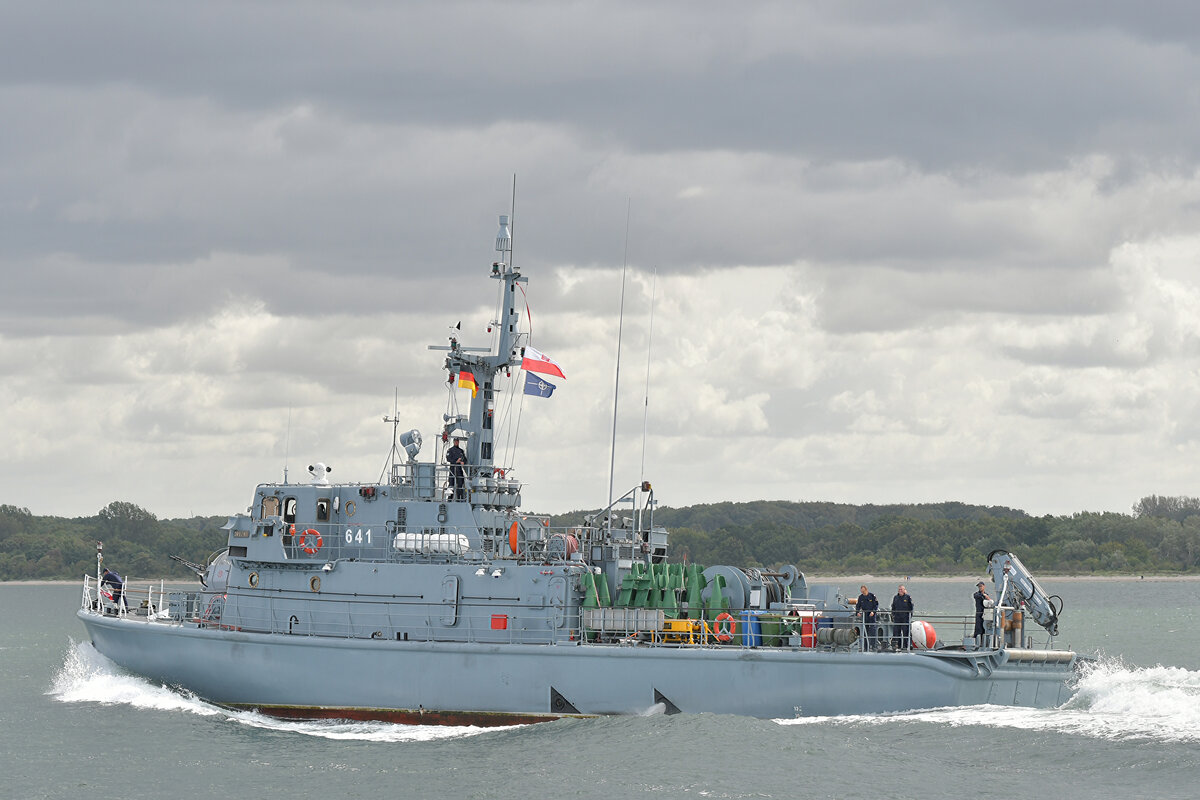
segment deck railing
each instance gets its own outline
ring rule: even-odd
[[[145,584],[135,584],[128,580],[119,588],[97,580],[95,576],[85,575],[83,579],[81,602],[81,608],[115,616],[153,617],[164,612],[168,593],[165,581],[159,581],[157,586],[152,582]]]
[[[144,584],[126,583],[119,594],[103,592],[93,576],[85,576],[80,606],[92,612],[159,623],[241,630],[251,632],[339,638],[541,644],[575,644],[590,646],[710,647],[740,649],[786,649],[847,652],[903,652],[918,649],[911,639],[904,643],[890,612],[879,611],[873,628],[852,610],[807,610],[792,615],[785,609],[722,614],[724,618],[668,619],[661,609],[597,608],[548,617],[543,607],[511,607],[501,614],[491,605],[465,602],[439,609],[416,597],[325,599],[301,612],[294,598],[263,596],[236,589],[225,592],[171,590],[164,582]],[[974,616],[920,615],[919,619],[935,626],[938,647],[990,649],[999,643],[999,636],[989,632],[978,644],[973,638]],[[1031,635],[1018,642],[1009,637],[1008,647],[1034,647]],[[254,604],[240,602],[243,596],[254,596]]]

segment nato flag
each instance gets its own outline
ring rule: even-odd
[[[557,387],[534,373],[527,373],[524,390],[524,394],[545,397],[550,397]]]

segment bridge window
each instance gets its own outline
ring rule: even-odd
[[[285,523],[292,524],[296,522],[297,500],[293,497],[286,497],[283,502],[283,518]]]
[[[316,517],[318,522],[326,522],[329,520],[330,510],[330,500],[327,498],[318,498],[316,506]]]

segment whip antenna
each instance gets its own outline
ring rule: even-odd
[[[641,469],[639,479],[639,484],[644,484],[645,480],[644,475],[648,423],[648,409],[652,344],[656,279],[656,267],[652,274],[652,286],[647,353],[644,405],[643,434]]]
[[[627,214],[621,288],[617,350],[614,390],[614,402],[612,440],[610,460],[610,479],[608,501],[608,529],[611,530],[614,479],[615,473],[615,445],[617,426],[617,410],[618,406],[621,345],[623,329],[623,311],[625,292],[629,232],[630,208],[630,201],[627,197]]]
[[[289,404],[289,411],[287,429],[287,433],[285,439],[285,453],[284,476],[284,484],[288,485],[288,463],[290,448],[290,433],[292,412],[292,408]]]

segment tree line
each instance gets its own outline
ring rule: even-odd
[[[710,504],[655,510],[654,524],[670,530],[670,561],[769,567],[795,563],[804,572],[826,574],[959,574],[980,572],[990,551],[1001,548],[1013,551],[1032,570],[1046,574],[1110,574],[1183,573],[1200,571],[1200,498],[1149,496],[1137,501],[1130,515],[1111,512],[1080,512],[1070,515],[1033,517],[1018,509],[951,502],[933,504],[855,505],[820,502],[766,501]],[[578,524],[589,511],[553,517],[551,524]]]
[[[655,510],[653,524],[670,529],[670,561],[769,567],[793,563],[809,574],[959,574],[980,572],[989,551],[1000,548],[1013,550],[1030,569],[1045,574],[1158,574],[1200,572],[1200,498],[1151,496],[1140,499],[1129,514],[1080,512],[1071,515],[1034,517],[1014,508],[957,503],[874,505],[773,501],[707,504]],[[117,500],[90,517],[69,518],[33,515],[25,508],[0,504],[0,580],[73,579],[95,572],[95,543],[103,540],[106,564],[138,577],[191,578],[191,572],[168,557],[173,554],[200,564],[226,544],[225,516],[162,520],[134,504]],[[590,511],[551,516],[551,526],[578,525]]]
[[[59,579],[77,579],[96,572],[96,542],[103,541],[106,566],[115,567],[121,574],[142,577],[189,579],[194,573],[168,557],[174,554],[195,563],[202,563],[214,552],[226,546],[227,532],[221,528],[228,521],[226,516],[160,520],[152,513],[132,503],[117,501],[110,504],[93,516],[74,518],[32,515],[28,509],[0,504],[0,580]]]

